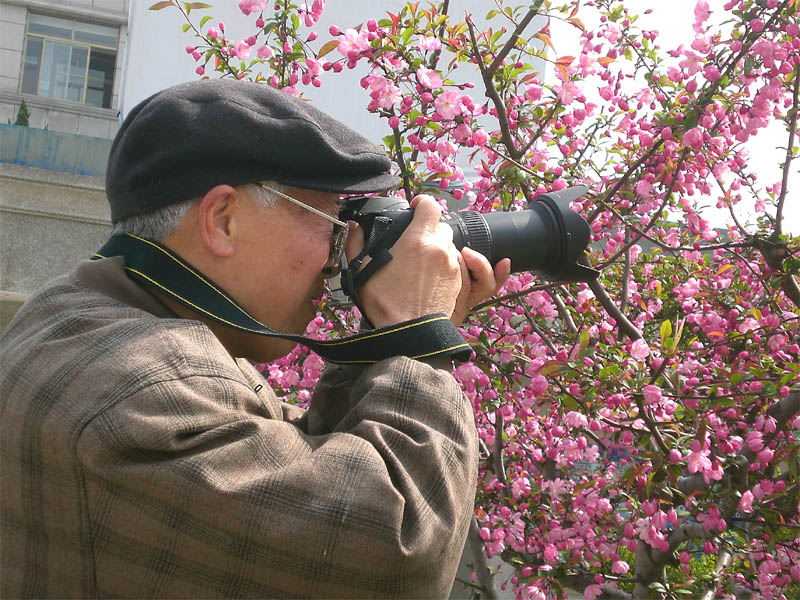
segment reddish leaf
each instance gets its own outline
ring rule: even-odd
[[[321,58],[328,54],[336,48],[337,48],[340,40],[331,40],[323,45],[318,53],[317,58]]]
[[[545,45],[550,47],[553,51],[555,51],[555,47],[553,45],[551,41],[550,36],[542,32],[540,32],[533,36],[542,41]]]
[[[154,11],[163,9],[164,8],[173,4],[174,3],[170,0],[163,0],[154,4],[149,7],[149,10],[154,10]]]
[[[584,25],[578,18],[574,17],[570,17],[566,20],[570,23],[581,30],[581,31],[585,31],[585,27]]]

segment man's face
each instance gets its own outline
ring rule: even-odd
[[[333,224],[322,217],[282,199],[274,206],[266,207],[256,200],[243,195],[243,218],[239,221],[244,244],[242,257],[238,264],[235,287],[237,301],[259,320],[278,332],[298,334],[303,332],[316,313],[315,302],[323,295],[325,279],[336,274],[330,259],[330,243]],[[336,216],[338,209],[338,195],[289,187],[284,193],[332,216]],[[261,338],[257,345],[275,357],[285,355],[294,347],[295,343],[273,338]]]

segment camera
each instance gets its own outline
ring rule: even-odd
[[[545,279],[564,283],[594,280],[600,272],[579,262],[589,242],[590,227],[583,217],[570,209],[571,203],[587,192],[586,186],[577,186],[540,195],[533,199],[525,209],[520,211],[483,213],[471,211],[449,213],[442,216],[441,221],[453,229],[453,243],[459,250],[467,246],[487,257],[492,266],[504,258],[510,258],[512,272],[533,271]],[[388,250],[396,242],[413,218],[413,211],[405,199],[397,197],[364,196],[345,199],[340,205],[339,218],[344,221],[351,220],[358,222],[365,234],[365,250],[362,255],[369,255],[374,262],[377,257],[383,257],[383,262],[372,265],[372,273],[389,259]],[[343,291],[349,296],[353,296],[353,282],[357,288],[371,273],[359,280],[358,275],[350,274],[350,282],[342,278]],[[351,265],[357,270],[359,265]]]

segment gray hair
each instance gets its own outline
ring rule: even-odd
[[[198,197],[169,205],[153,211],[137,214],[119,220],[112,225],[111,235],[129,233],[145,239],[161,242],[173,234],[190,209],[202,199]],[[271,191],[263,188],[256,184],[246,184],[235,187],[240,191],[248,195],[266,207],[271,207],[276,204],[278,196]],[[265,181],[264,184],[280,192],[284,191],[287,186],[271,181]]]

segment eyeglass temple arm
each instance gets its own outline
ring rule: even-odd
[[[292,197],[270,187],[259,183],[259,186],[272,192],[296,205],[306,209],[329,221],[342,227],[346,227],[347,223],[333,217],[315,208],[297,200]]]

